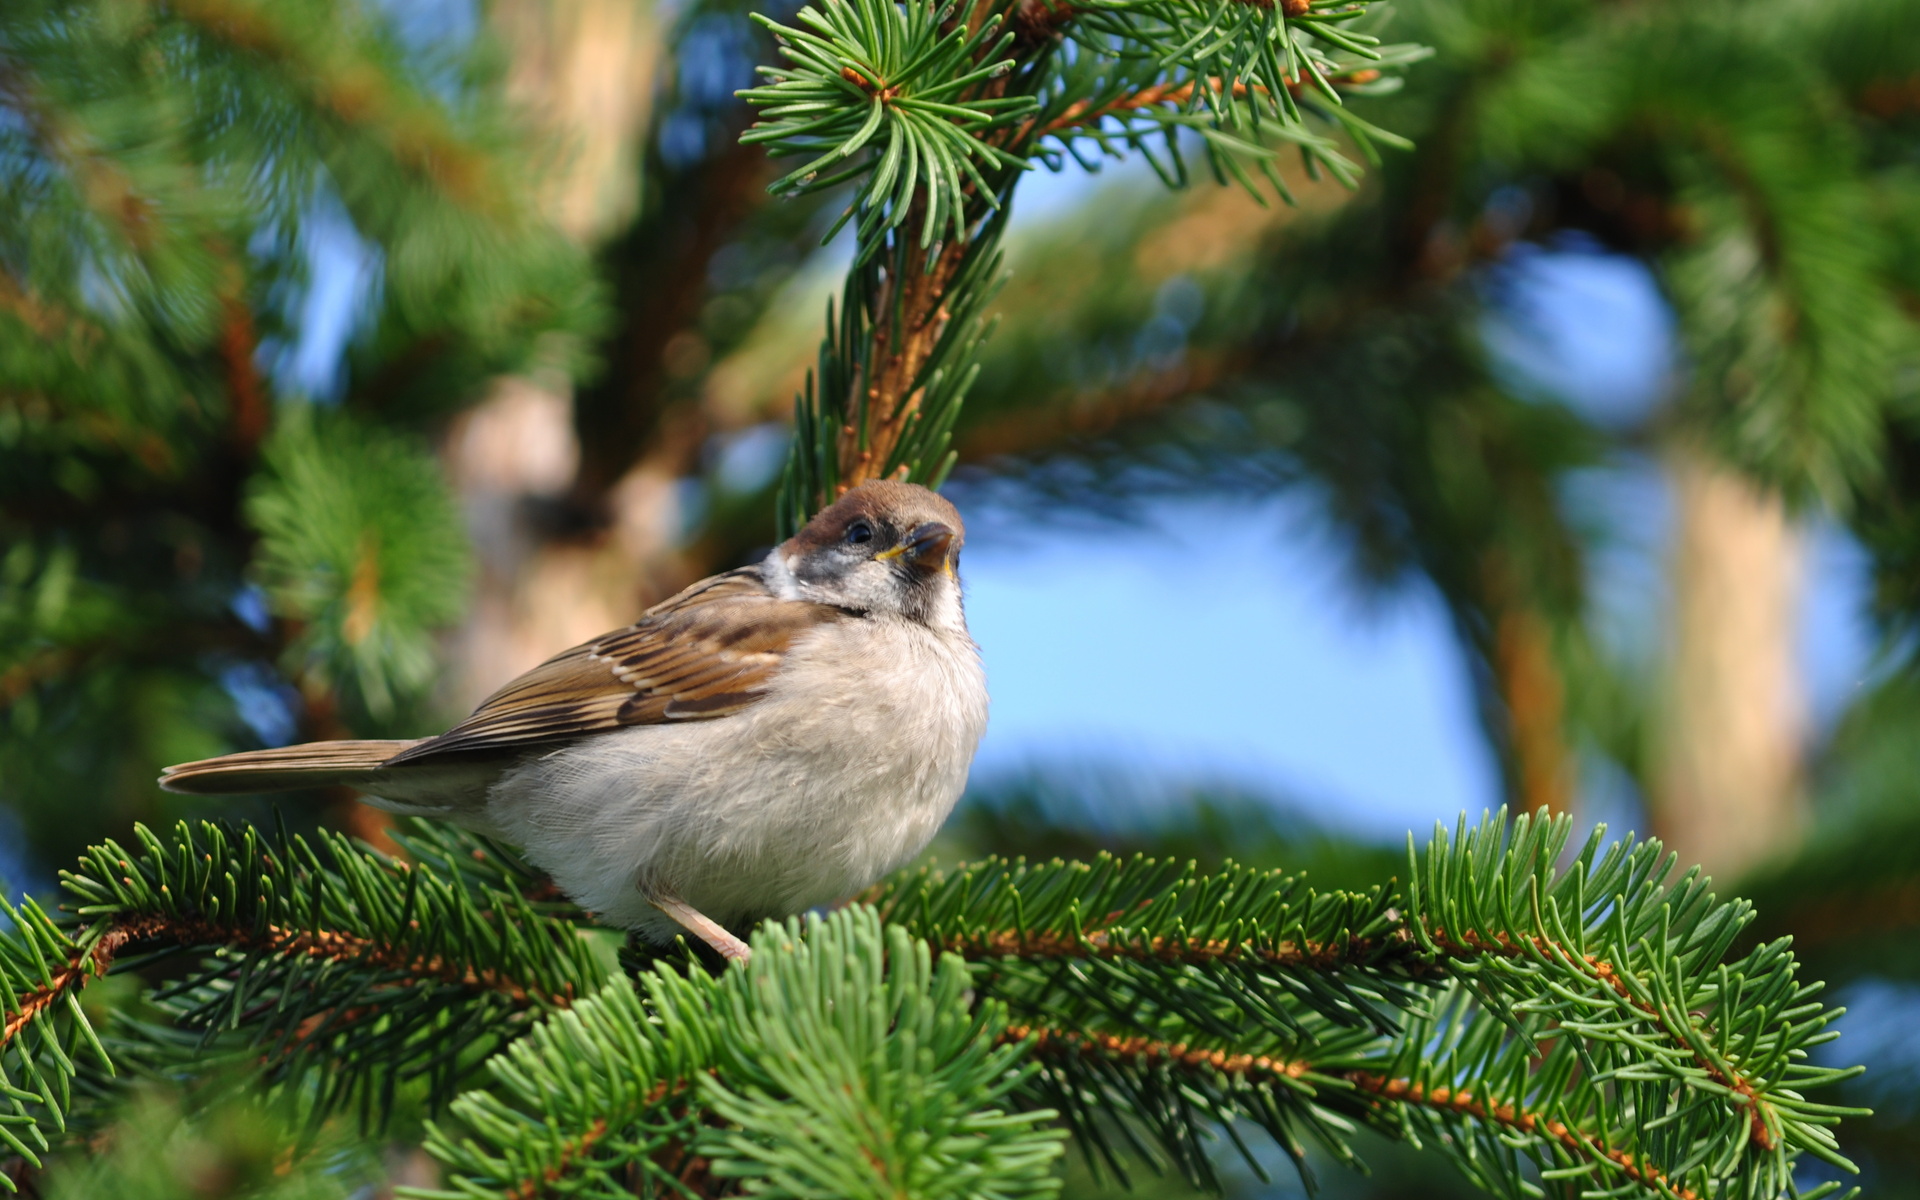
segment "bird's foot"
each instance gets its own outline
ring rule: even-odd
[[[648,897],[650,903],[699,938],[729,962],[747,962],[751,956],[750,947],[719,924],[678,898],[670,896]]]

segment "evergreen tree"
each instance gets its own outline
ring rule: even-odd
[[[270,726],[299,718],[308,737],[395,727],[434,679],[436,631],[458,618],[469,566],[461,526],[424,437],[496,372],[575,346],[596,327],[597,295],[585,257],[540,219],[530,200],[540,158],[503,111],[487,53],[428,53],[392,21],[350,4],[214,1],[153,6],[25,0],[0,11],[0,599],[0,785],[34,850],[57,863],[97,831],[76,812],[76,796],[113,805],[118,820],[158,817],[150,776],[164,763],[290,734]],[[316,258],[349,254],[360,237],[374,296],[340,379],[315,383],[297,369],[300,302]]]
[[[502,847],[425,824],[400,831],[397,857],[338,836],[189,822],[92,847],[64,877],[65,910],[10,905],[0,955],[0,1140],[15,1154],[11,1186],[78,1148],[140,1080],[185,1086],[184,1128],[153,1107],[117,1158],[53,1173],[54,1187],[187,1188],[154,1165],[197,1152],[229,1164],[250,1195],[338,1194],[369,1170],[341,1126],[414,1130],[446,1175],[432,1195],[1018,1196],[1055,1193],[1064,1144],[1113,1173],[1145,1163],[1216,1183],[1210,1143],[1258,1128],[1296,1162],[1313,1146],[1345,1163],[1363,1126],[1446,1157],[1480,1187],[1503,1194],[1827,1195],[1795,1172],[1808,1156],[1845,1170],[1832,1127],[1849,1112],[1808,1095],[1856,1073],[1809,1060],[1832,1016],[1783,941],[1737,946],[1753,915],[1647,841],[1568,845],[1569,820],[1488,819],[1408,846],[1403,879],[1323,892],[1276,871],[1099,856],[1088,862],[998,860],[890,879],[837,913],[762,927],[751,963],[714,976],[686,957],[625,951]],[[245,577],[280,618],[283,660],[370,723],[388,719],[424,677],[423,631],[447,617],[453,519],[406,433],[527,353],[534,335],[580,328],[575,255],[521,217],[500,160],[465,147],[464,76],[413,78],[381,24],[336,7],[182,5],[140,14],[105,4],[8,11],[4,41],[14,98],[47,95],[44,145],[107,147],[19,172],[17,323],[59,312],[73,339],[9,337],[17,374],[20,460],[74,478],[150,423],[199,448],[169,479],[191,492],[250,430],[226,497],[232,559],[179,618],[158,606],[140,615],[167,651],[191,657],[187,616],[217,627]],[[933,4],[826,0],[770,27],[781,59],[746,97],[761,113],[747,140],[799,161],[775,189],[810,195],[841,184],[857,250],[797,413],[776,519],[787,530],[863,478],[943,479],[982,347],[1006,214],[1026,169],[1109,152],[1142,154],[1177,183],[1197,156],[1219,179],[1288,197],[1283,151],[1307,174],[1357,180],[1348,152],[1401,143],[1351,110],[1426,52],[1375,37],[1379,14],[1341,2],[1195,5],[1182,0]],[[269,406],[238,308],[187,302],[221,295],[227,260],[280,280],[321,168],[359,225],[379,232],[389,298],[338,407]],[[116,597],[76,593],[81,548],[20,554],[20,619],[78,620]],[[88,173],[118,150],[140,191],[104,192]],[[114,715],[73,710],[74,744],[91,745]],[[248,1099],[270,1101],[271,1122],[242,1126],[225,1114]],[[51,624],[37,639],[68,655],[82,638]],[[147,195],[180,225],[148,233]],[[265,1178],[261,1150],[304,1169]],[[114,511],[167,512],[148,494]]]

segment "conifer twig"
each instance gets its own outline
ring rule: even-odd
[[[1665,1172],[1641,1159],[1606,1146],[1597,1136],[1508,1104],[1442,1085],[1431,1087],[1378,1072],[1343,1067],[1320,1073],[1310,1061],[1232,1052],[1137,1036],[1130,1037],[1012,1024],[999,1035],[1003,1042],[1023,1043],[1042,1060],[1092,1058],[1138,1069],[1167,1067],[1206,1076],[1215,1074],[1269,1082],[1318,1081],[1336,1086],[1344,1084],[1388,1104],[1424,1107],[1455,1116],[1464,1116],[1529,1135],[1550,1137],[1574,1156],[1598,1163],[1603,1161],[1656,1195],[1698,1200],[1694,1191],[1674,1187]]]
[[[1076,101],[1036,130],[1040,136],[1054,135],[1072,128],[1096,126],[1107,117],[1159,105],[1184,106],[1193,100],[1196,87],[1195,80],[1164,82],[1120,95],[1106,102]],[[1267,88],[1237,80],[1228,89],[1217,76],[1205,80],[1204,92],[1212,95],[1231,94],[1236,100],[1252,96],[1268,97]],[[1328,83],[1362,85],[1378,81],[1382,72],[1372,67],[1356,67],[1346,71],[1327,75]],[[1286,77],[1286,89],[1297,97],[1301,94],[1302,84],[1296,77]],[[1022,128],[1023,133],[1034,132],[1032,124]]]
[[[355,126],[386,145],[397,160],[429,180],[445,195],[472,210],[499,216],[510,190],[493,186],[493,162],[457,133],[437,108],[416,102],[373,66],[347,58],[332,61],[311,53],[313,48],[278,21],[274,5],[237,0],[173,0],[172,11],[214,39],[242,53],[272,62],[305,89],[314,101],[344,123]]]
[[[1608,1148],[1598,1136],[1572,1128],[1560,1121],[1541,1118],[1514,1105],[1474,1095],[1469,1091],[1441,1086],[1428,1088],[1414,1081],[1390,1078],[1365,1071],[1344,1071],[1341,1077],[1361,1090],[1386,1100],[1468,1117],[1528,1135],[1548,1137],[1578,1158],[1611,1165],[1634,1182],[1659,1195],[1685,1200],[1698,1200],[1698,1194],[1690,1189],[1676,1187],[1663,1170],[1622,1151]]]
[[[1504,933],[1486,939],[1468,929],[1457,940],[1436,926],[1428,935],[1445,956],[1466,962],[1489,953],[1513,959],[1525,958],[1529,952],[1584,972],[1631,1007],[1652,1018],[1675,1047],[1688,1053],[1706,1074],[1749,1105],[1752,1143],[1763,1151],[1772,1151],[1777,1144],[1767,1119],[1771,1111],[1761,1092],[1735,1069],[1702,1053],[1703,1040],[1698,1030],[1677,1030],[1670,1015],[1643,998],[1645,985],[1633,986],[1609,963],[1595,954],[1576,954],[1548,938],[1534,935],[1518,940]]]

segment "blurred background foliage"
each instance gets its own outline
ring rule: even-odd
[[[1365,118],[1413,138],[1354,189],[1292,175],[1293,208],[1204,183],[1173,193],[1126,175],[1015,229],[983,370],[955,435],[961,505],[1030,522],[1136,518],[1160,497],[1298,498],[1335,537],[1362,598],[1430,587],[1445,605],[1508,804],[1597,815],[1596,772],[1621,781],[1654,833],[1759,905],[1761,935],[1792,933],[1812,972],[1860,1000],[1849,1033],[1885,1050],[1857,1093],[1881,1113],[1845,1130],[1876,1194],[1920,1194],[1913,1021],[1920,990],[1920,666],[1920,0],[1398,0],[1391,37],[1437,48],[1400,92],[1353,101]],[[0,31],[0,877],[36,891],[85,843],[187,810],[151,783],[162,764],[293,739],[426,734],[518,671],[767,546],[787,420],[845,251],[818,245],[840,206],[832,195],[773,202],[766,154],[737,140],[751,118],[736,96],[772,44],[734,0],[503,0],[389,5],[318,0],[9,0]],[[1306,869],[1330,887],[1381,878],[1401,859],[1278,797],[1063,762],[982,782],[934,851],[1081,855],[1103,847]],[[1580,257],[1631,262],[1658,286],[1676,329],[1678,362],[1650,400],[1584,401],[1513,368],[1542,264]],[[1827,734],[1812,725],[1794,638],[1813,521],[1840,522],[1871,558],[1879,663]],[[1621,522],[1580,481],[1625,462],[1658,472],[1674,499],[1661,628],[1637,646],[1609,635],[1593,567]],[[187,1165],[151,1184],[155,1195],[345,1194],[351,1182],[266,1180],[244,1123],[195,1123],[159,1097],[121,1154]],[[1335,1195],[1434,1195],[1446,1187],[1383,1147],[1373,1178],[1322,1173]],[[286,821],[343,823],[376,842],[383,827],[343,796],[288,802]],[[1181,630],[1185,652],[1231,654],[1229,634]],[[1273,1185],[1234,1175],[1246,1196],[1294,1187],[1283,1169]]]

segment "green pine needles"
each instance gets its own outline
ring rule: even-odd
[[[11,0],[0,7],[0,603],[0,776],[31,851],[57,865],[86,847],[89,822],[72,820],[75,795],[100,813],[157,814],[151,779],[160,766],[289,736],[397,732],[425,707],[439,637],[465,606],[465,530],[427,447],[499,372],[577,364],[600,321],[599,290],[585,251],[542,218],[539,187],[549,158],[501,101],[501,63],[483,39],[423,49],[403,7],[334,0]],[[329,289],[355,297],[343,321],[317,319]],[[299,694],[298,712],[273,700]]]
[[[28,902],[0,947],[0,997],[7,1015],[0,1139],[33,1163],[140,1076],[183,1077],[249,1061],[288,1117],[311,1123],[342,1109],[376,1125],[402,1096],[441,1113],[425,1143],[449,1174],[437,1196],[628,1195],[929,1196],[1049,1194],[1063,1135],[1103,1169],[1171,1168],[1210,1184],[1223,1138],[1262,1168],[1245,1130],[1260,1130],[1301,1164],[1312,1146],[1347,1164],[1360,1125],[1431,1148],[1498,1195],[1826,1196],[1838,1183],[1797,1190],[1795,1164],[1807,1154],[1847,1170],[1832,1135],[1841,1110],[1810,1095],[1857,1072],[1811,1063],[1832,1017],[1781,942],[1729,956],[1751,907],[1719,900],[1652,842],[1606,843],[1599,833],[1571,854],[1567,819],[1487,819],[1409,850],[1408,881],[1359,893],[1316,893],[1296,877],[1227,866],[1211,874],[1152,859],[1003,863],[903,875],[841,912],[762,928],[751,965],[715,976],[686,959],[653,959],[623,974],[595,933],[496,846],[422,825],[409,838],[410,860],[391,860],[328,836],[317,843],[206,826],[99,848],[65,882],[72,914],[58,921]],[[183,953],[191,965],[148,994],[148,1016],[88,1013],[82,990],[103,976]]]
[[[736,1179],[749,1194],[867,1198],[1050,1195],[1061,1133],[1046,1126],[1050,1113],[1017,1103],[1031,1073],[1017,1038],[1008,1038],[1004,1006],[970,997],[971,975],[959,956],[939,956],[898,926],[883,927],[871,908],[854,909],[762,930],[752,964],[717,979],[662,966],[614,984],[516,1045],[493,1066],[498,1090],[468,1094],[454,1104],[454,1115],[478,1135],[457,1140],[437,1131],[428,1146],[458,1171],[447,1197],[512,1195],[534,1180],[570,1194],[630,1196],[638,1182],[665,1194]]]
[[[899,225],[918,202],[925,208],[918,239],[923,250],[938,233],[964,239],[969,193],[997,206],[994,190],[975,162],[994,168],[1020,168],[1023,161],[986,138],[1037,107],[1033,96],[970,96],[1013,69],[1015,61],[1003,56],[1014,35],[999,34],[1000,18],[992,15],[974,32],[954,20],[955,6],[896,5],[885,0],[830,0],[821,8],[802,8],[798,19],[816,32],[781,26],[764,17],[757,18],[779,37],[794,70],[764,69],[773,85],[744,92],[766,120],[743,136],[745,143],[764,143],[774,156],[818,153],[818,157],[772,184],[776,191],[800,193],[860,178],[860,197],[829,233],[829,239],[858,208],[862,248],[871,254],[875,229]]]
[[[1349,111],[1342,92],[1378,93],[1398,86],[1397,70],[1426,56],[1423,47],[1385,44],[1371,30],[1383,17],[1363,3],[1162,0],[982,0],[968,5],[829,0],[803,9],[794,27],[759,19],[776,35],[786,63],[762,69],[769,83],[742,93],[762,118],[744,137],[778,156],[805,156],[806,162],[771,185],[774,193],[794,194],[850,184],[852,194],[828,238],[853,221],[854,261],[837,315],[830,312],[817,368],[796,404],[796,433],[776,518],[783,537],[848,487],[873,478],[905,478],[938,487],[953,463],[947,447],[986,332],[979,315],[999,278],[998,244],[1018,180],[1030,168],[1142,153],[1168,183],[1183,183],[1196,142],[1216,178],[1292,199],[1278,163],[1290,146],[1310,176],[1326,171],[1351,186],[1359,176],[1337,136],[1371,159],[1377,143],[1406,144]]]
[[[471,568],[462,523],[429,452],[401,436],[342,414],[296,409],[284,416],[263,449],[263,468],[246,505],[247,518],[262,536],[253,571],[273,611],[299,622],[304,631],[289,644],[290,674],[342,691],[379,719],[391,716],[398,696],[423,691],[438,667],[432,631],[448,627],[460,618]]]
[[[1308,1139],[1345,1158],[1344,1116],[1383,1125],[1414,1142],[1460,1148],[1463,1169],[1491,1192],[1525,1191],[1523,1164],[1598,1192],[1632,1184],[1662,1193],[1716,1195],[1716,1181],[1739,1175],[1741,1195],[1773,1196],[1792,1190],[1792,1161],[1803,1151],[1842,1166],[1829,1126],[1841,1111],[1807,1101],[1803,1092],[1853,1074],[1806,1063],[1831,1015],[1799,980],[1785,944],[1764,945],[1729,963],[1726,951],[1751,918],[1750,905],[1715,901],[1696,871],[1664,886],[1673,861],[1654,842],[1604,844],[1600,830],[1568,861],[1569,821],[1520,819],[1440,833],[1410,861],[1405,893],[1317,896],[1294,879],[1229,867],[1209,876],[1145,861],[1033,866],[999,864],[896,883],[875,899],[885,910],[942,946],[989,966],[982,991],[1009,1003],[1057,1074],[1053,1097],[1086,1143],[1109,1155],[1115,1135],[1139,1149],[1158,1142],[1189,1175],[1209,1179],[1201,1138],[1208,1123],[1249,1117],[1298,1159]],[[1185,1074],[1220,1086],[1196,1106]]]

